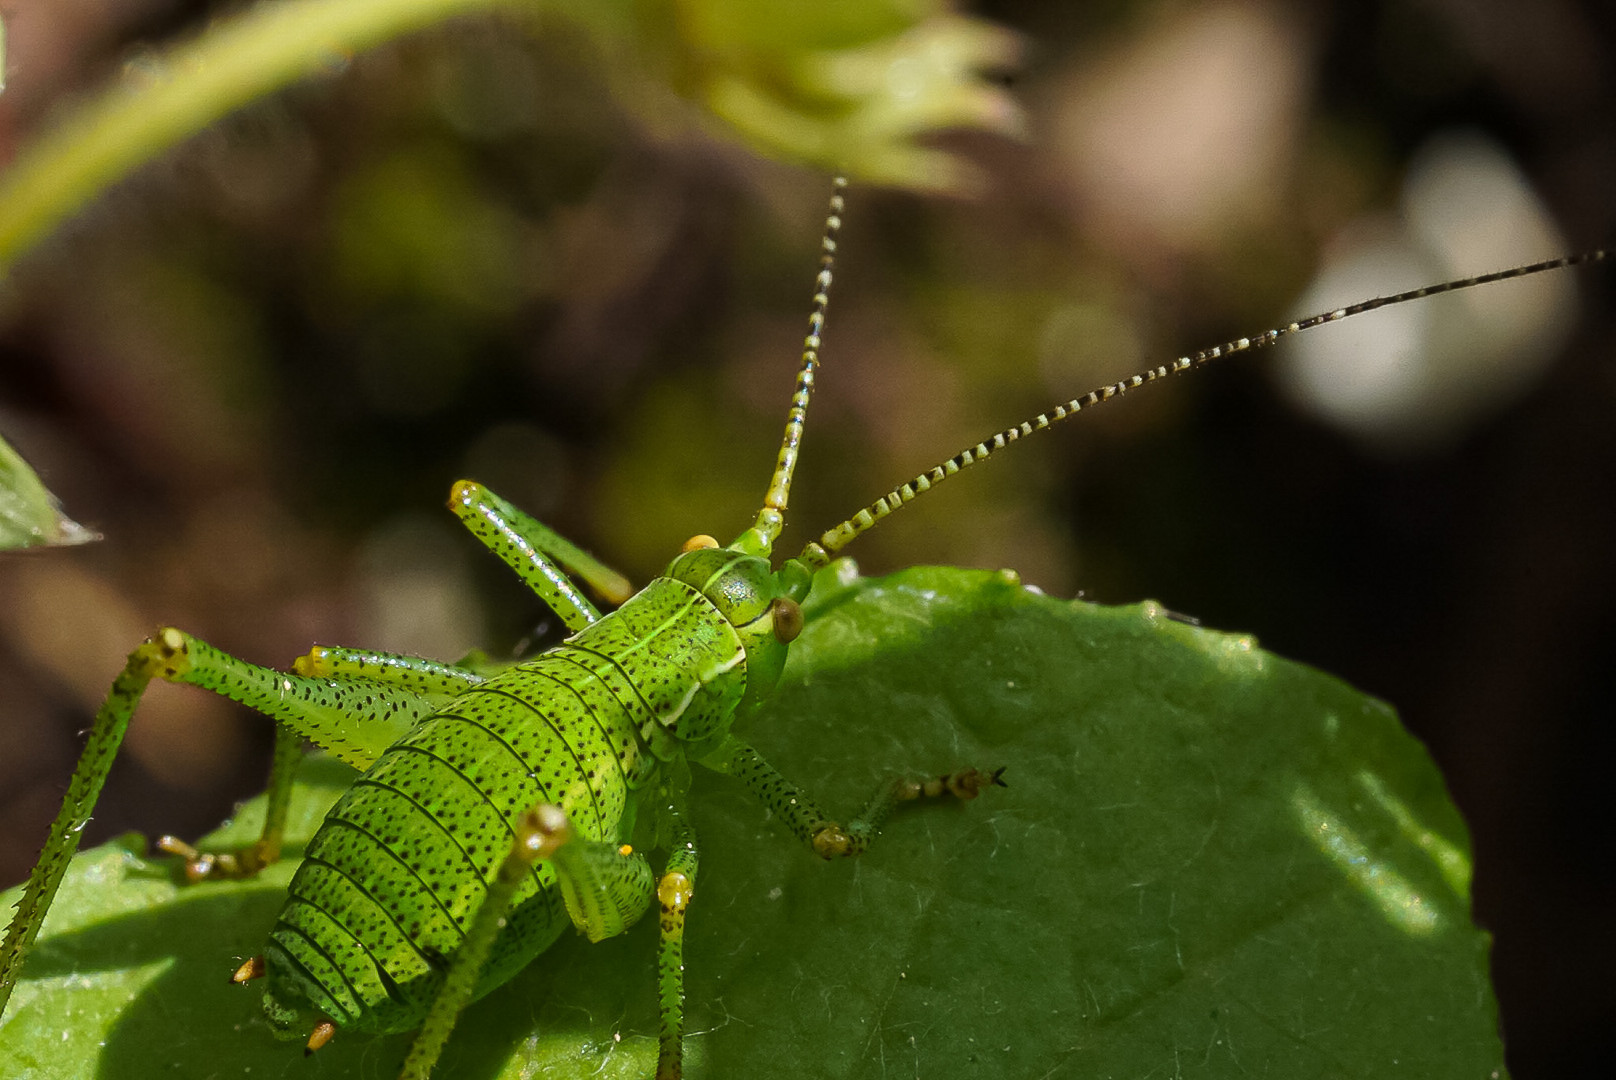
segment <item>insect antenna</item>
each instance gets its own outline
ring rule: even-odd
[[[858,513],[836,525],[805,546],[797,560],[813,571],[826,565],[841,549],[888,515],[964,469],[983,460],[1018,439],[1049,428],[1079,413],[1148,383],[1152,383],[1229,356],[1272,345],[1282,337],[1381,308],[1436,295],[1578,265],[1596,263],[1611,257],[1614,249],[1599,249],[1447,282],[1368,300],[1302,319],[1251,337],[1244,337],[1209,348],[1096,389],[1058,405],[1036,417],[1000,431],[885,494]]]
[[[834,181],[821,247],[820,269],[817,275],[808,332],[775,469],[754,527],[732,545],[766,555],[783,528],[791,484],[800,450],[807,409],[812,395],[834,267],[847,181],[838,175]]]

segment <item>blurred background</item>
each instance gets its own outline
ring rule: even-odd
[[[241,110],[135,172],[16,264],[0,292],[0,428],[100,544],[0,556],[0,883],[23,879],[58,804],[84,728],[129,649],[159,624],[177,624],[253,662],[283,665],[318,641],[455,658],[475,647],[510,656],[554,634],[553,620],[442,509],[450,482],[472,475],[643,582],[696,531],[729,538],[749,524],[767,481],[805,327],[830,168],[786,162],[703,109],[701,54],[641,30],[647,60],[554,3],[538,17],[468,17],[359,55],[333,55],[327,72]],[[1491,931],[1509,1065],[1521,1078],[1606,1075],[1602,1037],[1616,1008],[1616,873],[1608,845],[1616,620],[1616,284],[1598,268],[1411,305],[1153,389],[995,459],[869,534],[850,550],[867,573],[927,562],[1014,568],[1050,593],[1117,603],[1149,598],[1327,671],[1391,702],[1435,755],[1474,831],[1476,919]],[[970,11],[1020,35],[1022,60],[999,80],[1026,109],[1024,139],[1004,138],[1010,117],[928,140],[959,166],[932,194],[855,182],[786,551],[963,445],[1098,384],[1206,345],[1377,294],[1609,243],[1616,237],[1616,15],[1603,3],[1004,0]],[[157,49],[243,7],[195,0],[0,0],[10,58],[0,109],[1,161],[109,81],[166,77]],[[202,693],[153,687],[87,835],[204,831],[263,783],[270,732],[255,717]],[[688,30],[692,1],[665,4],[667,25]]]

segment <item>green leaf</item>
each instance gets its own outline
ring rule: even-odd
[[[1004,574],[928,568],[862,581],[845,562],[820,577],[782,689],[747,733],[778,767],[840,811],[855,808],[889,770],[941,773],[962,765],[1005,766],[1008,785],[966,805],[906,809],[863,858],[827,865],[800,848],[729,778],[699,773],[694,797],[703,853],[688,941],[687,1073],[693,1077],[1070,1076],[1484,1077],[1502,1075],[1502,1053],[1486,971],[1488,940],[1468,919],[1469,843],[1432,762],[1386,707],[1329,677],[1258,650],[1250,639],[1184,626],[1155,604],[1112,609],[1044,597]],[[258,990],[227,985],[229,971],[261,945],[292,867],[287,859],[255,882],[175,887],[171,865],[138,859],[125,842],[77,858],[0,1030],[0,1075],[11,1077],[390,1077],[408,1042],[340,1034],[310,1062],[257,1019]],[[599,946],[571,937],[467,1013],[438,1074],[445,1077],[650,1076],[655,1059],[654,920]],[[300,838],[345,781],[340,767],[320,759],[308,765],[298,795]],[[225,839],[251,839],[253,806]]]
[[[40,546],[72,545],[99,539],[97,534],[73,521],[61,512],[59,502],[44,486],[37,475],[4,439],[0,439],[0,550]]]

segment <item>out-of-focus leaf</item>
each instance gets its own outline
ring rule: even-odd
[[[507,0],[288,0],[255,4],[234,18],[222,20],[197,40],[127,67],[124,79],[67,116],[61,124],[32,145],[9,166],[0,185],[0,266],[12,261],[60,221],[135,166],[254,99],[306,76],[338,68],[357,50],[464,11],[492,6]]]
[[[768,153],[843,170],[860,179],[923,190],[957,191],[974,185],[974,171],[956,155],[924,145],[925,138],[947,130],[980,130],[1018,137],[1024,128],[1020,108],[1006,90],[982,76],[1015,65],[1021,51],[1015,34],[985,21],[951,14],[942,3],[853,0],[833,0],[806,8],[789,0],[691,0],[681,5],[688,41],[696,51],[700,96],[711,110]]]
[[[936,775],[964,764],[1006,768],[1007,783],[969,805],[905,809],[864,857],[827,865],[797,845],[732,780],[699,772],[694,796],[703,859],[687,936],[689,1077],[874,1077],[892,1075],[1006,1077],[1486,1077],[1504,1074],[1484,935],[1468,918],[1468,838],[1431,762],[1387,708],[1328,676],[1258,650],[1249,639],[1183,626],[1154,604],[1111,609],[1047,598],[1000,574],[928,568],[862,581],[845,562],[819,578],[781,690],[747,730],[776,765],[840,812],[854,807],[892,770]],[[260,948],[304,839],[351,774],[323,759],[304,767],[290,856],[255,882],[176,887],[169,864],[147,862],[122,842],[77,858],[0,1030],[0,1073],[8,1077],[392,1077],[409,1039],[340,1035],[310,1063],[257,1019],[259,991],[226,984],[229,971]],[[652,1075],[655,1060],[654,919],[598,946],[570,937],[466,1014],[438,1074],[459,1079]],[[256,804],[218,842],[245,842],[253,835]]]
[[[44,486],[37,475],[4,439],[0,439],[0,550],[30,547],[79,544],[98,539],[99,535],[75,522],[62,513],[58,501]]]

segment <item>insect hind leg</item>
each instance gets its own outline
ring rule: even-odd
[[[225,858],[187,851],[192,877],[253,872],[278,853],[294,768],[304,738],[327,748],[348,763],[362,768],[434,708],[430,700],[406,690],[368,680],[307,677],[248,664],[175,628],[163,628],[132,652],[96,715],[86,745],[57,816],[0,947],[0,1011],[19,977],[24,956],[34,941],[91,814],[141,698],[153,678],[209,689],[262,712],[279,723],[269,819],[259,843]]]
[[[298,732],[284,724],[277,724],[267,795],[265,822],[259,839],[246,847],[225,851],[200,850],[174,836],[165,834],[155,844],[161,851],[184,858],[186,879],[193,883],[211,879],[235,879],[251,877],[280,858],[296,771],[303,755],[303,738]]]
[[[485,681],[482,676],[465,669],[422,658],[365,650],[318,646],[292,663],[292,675],[245,663],[189,637],[183,648],[190,667],[172,678],[215,690],[279,719],[264,830],[257,843],[235,851],[203,852],[170,835],[159,838],[157,847],[184,858],[188,880],[250,877],[279,857],[295,774],[305,738],[332,749],[356,768],[365,766],[386,746],[408,731],[420,718],[453,697]],[[347,745],[357,732],[364,732],[363,746]],[[276,715],[276,706],[290,709],[290,715]]]

